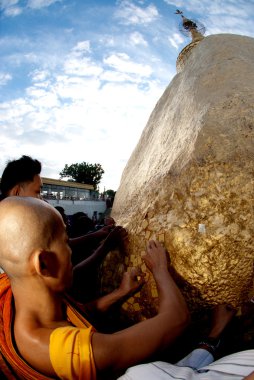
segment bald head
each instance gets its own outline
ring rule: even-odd
[[[57,211],[50,205],[43,201],[35,198],[10,197],[0,202],[0,265],[7,273],[11,278],[24,275],[28,268],[28,263],[30,258],[36,250],[49,250],[51,244],[57,232],[59,225],[63,224],[61,217]]]

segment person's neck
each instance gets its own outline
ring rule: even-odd
[[[32,319],[38,326],[50,328],[57,324],[66,321],[66,317],[62,294],[52,292],[47,288],[41,284],[35,281],[30,281],[28,282],[22,281],[22,284],[18,283],[12,284],[12,289],[14,297],[15,303],[15,318],[27,318],[31,317]]]

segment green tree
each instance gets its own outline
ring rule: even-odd
[[[93,185],[95,190],[97,189],[98,184],[99,184],[103,174],[104,174],[104,170],[100,164],[91,164],[84,162],[80,163],[70,164],[70,166],[66,164],[65,165],[64,169],[59,173],[61,179],[62,178],[66,177],[77,182],[87,184]]]
[[[114,198],[116,193],[117,192],[111,189],[107,190],[106,190],[105,194],[109,197],[112,198]]]

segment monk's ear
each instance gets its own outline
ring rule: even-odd
[[[36,251],[33,257],[33,258],[34,267],[38,275],[46,277],[56,277],[57,273],[58,264],[56,256],[53,252],[45,250],[39,250],[37,251]]]
[[[20,192],[20,185],[18,184],[16,185],[10,190],[8,195],[11,196],[19,196]]]

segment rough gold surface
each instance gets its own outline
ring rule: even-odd
[[[141,320],[154,314],[157,308],[158,299],[155,283],[142,260],[148,239],[157,239],[164,244],[170,256],[172,273],[182,290],[191,309],[223,303],[239,306],[253,295],[253,273],[254,251],[253,245],[254,227],[254,81],[254,38],[232,35],[217,35],[207,37],[194,48],[182,72],[176,75],[156,105],[137,145],[125,168],[115,200],[112,215],[118,224],[122,225],[127,229],[129,238],[124,252],[115,252],[107,257],[103,265],[102,276],[102,290],[111,290],[119,283],[121,272],[132,266],[140,266],[147,283],[139,292],[124,303],[122,310],[135,320]]]
[[[192,42],[183,48],[181,52],[179,54],[176,63],[176,68],[178,73],[179,73],[183,70],[187,60],[190,55],[190,54],[192,50],[200,41],[201,40],[193,42]]]

